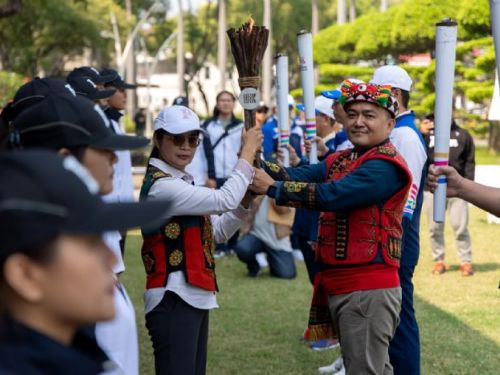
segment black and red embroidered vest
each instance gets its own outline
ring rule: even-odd
[[[159,228],[142,228],[143,243],[141,251],[142,258],[147,275],[146,289],[162,287],[166,285],[169,273],[182,270],[188,283],[209,291],[218,291],[215,273],[215,265],[213,255],[214,246],[213,231],[210,216],[206,216],[175,216]],[[156,180],[170,176],[159,169],[150,165],[147,170],[140,193],[141,201],[146,198],[151,187]]]
[[[405,162],[391,143],[387,143],[373,148],[358,157],[356,152],[352,150],[347,150],[330,155],[326,160],[328,171],[327,181],[338,180],[355,170],[368,160],[377,159],[386,160],[398,166],[407,175],[407,184],[382,205],[372,205],[344,213],[338,212],[323,212],[320,217],[318,238],[316,252],[317,260],[324,264],[337,266],[368,264],[375,260],[379,248],[381,249],[384,262],[389,265],[398,267],[401,256],[402,232],[402,218],[403,210],[411,184],[411,175]]]

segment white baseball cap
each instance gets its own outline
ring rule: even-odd
[[[380,85],[391,85],[392,87],[401,89],[406,91],[410,91],[413,82],[407,72],[402,68],[398,66],[394,65],[386,65],[377,69],[374,73],[370,83]]]
[[[193,131],[199,131],[205,134],[205,130],[200,127],[200,119],[193,110],[181,105],[173,105],[162,110],[158,115],[154,122],[154,131],[162,129],[171,134],[181,134]]]
[[[288,104],[289,108],[291,106],[293,107],[295,105],[295,101],[292,95],[288,95]]]
[[[321,95],[315,98],[314,106],[315,108],[316,113],[320,113],[325,115],[335,120],[335,116],[332,108],[334,101],[333,99],[330,99]],[[297,104],[297,109],[303,112],[305,111],[305,109],[304,104],[299,104],[298,106]]]

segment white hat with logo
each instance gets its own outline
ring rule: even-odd
[[[193,131],[199,131],[205,134],[205,130],[201,128],[199,118],[193,110],[181,105],[173,105],[162,110],[158,115],[154,122],[154,131],[162,129],[171,134],[181,134]]]

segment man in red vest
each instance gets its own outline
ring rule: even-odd
[[[317,340],[335,335],[339,336],[347,374],[392,374],[393,370],[389,360],[388,349],[390,341],[398,324],[401,305],[401,291],[398,271],[401,254],[402,230],[402,216],[411,182],[411,175],[403,159],[389,140],[398,110],[398,102],[391,94],[391,87],[347,81],[342,84],[340,101],[347,114],[346,133],[355,148],[334,153],[318,164],[297,168],[284,169],[272,163],[265,163],[264,168],[267,173],[257,171],[251,187],[255,193],[267,195],[275,199],[277,204],[323,211],[320,216],[318,238],[315,249],[320,270],[315,278],[315,287],[307,335],[309,339]]]

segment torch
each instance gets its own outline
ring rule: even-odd
[[[255,22],[250,16],[249,20],[238,29],[231,28],[227,32],[230,42],[232,54],[238,71],[239,77],[238,81],[241,91],[239,98],[240,103],[244,109],[244,117],[245,129],[251,129],[255,124],[255,110],[258,106],[260,101],[260,97],[257,89],[260,84],[259,70],[268,42],[269,30],[263,26],[255,26]]]
[[[303,95],[304,109],[306,120],[306,138],[311,141],[311,150],[309,156],[310,164],[318,164],[317,150],[317,146],[313,139],[316,137],[316,126],[314,100],[315,100],[314,85],[314,73],[313,58],[312,35],[309,31],[302,30],[297,34],[298,38],[298,45],[301,83],[303,90]]]
[[[289,153],[287,147],[289,143],[289,119],[288,96],[288,91],[289,87],[288,82],[288,56],[284,54],[276,54],[276,81],[278,122],[280,133],[280,144],[284,157],[283,163],[285,167],[289,167]]]
[[[490,5],[491,25],[495,48],[496,62],[497,72],[497,76],[500,76],[500,0],[490,0]],[[496,80],[498,83],[500,81]]]
[[[444,166],[448,165],[450,132],[452,119],[452,104],[455,66],[457,33],[457,23],[450,19],[446,19],[436,24],[436,53],[435,86],[436,97],[434,113],[435,115],[435,144],[434,153],[435,159],[434,164],[437,166]],[[434,194],[434,221],[439,223],[444,222],[446,206],[446,196],[447,182],[445,176],[440,176],[438,180],[438,186]]]

